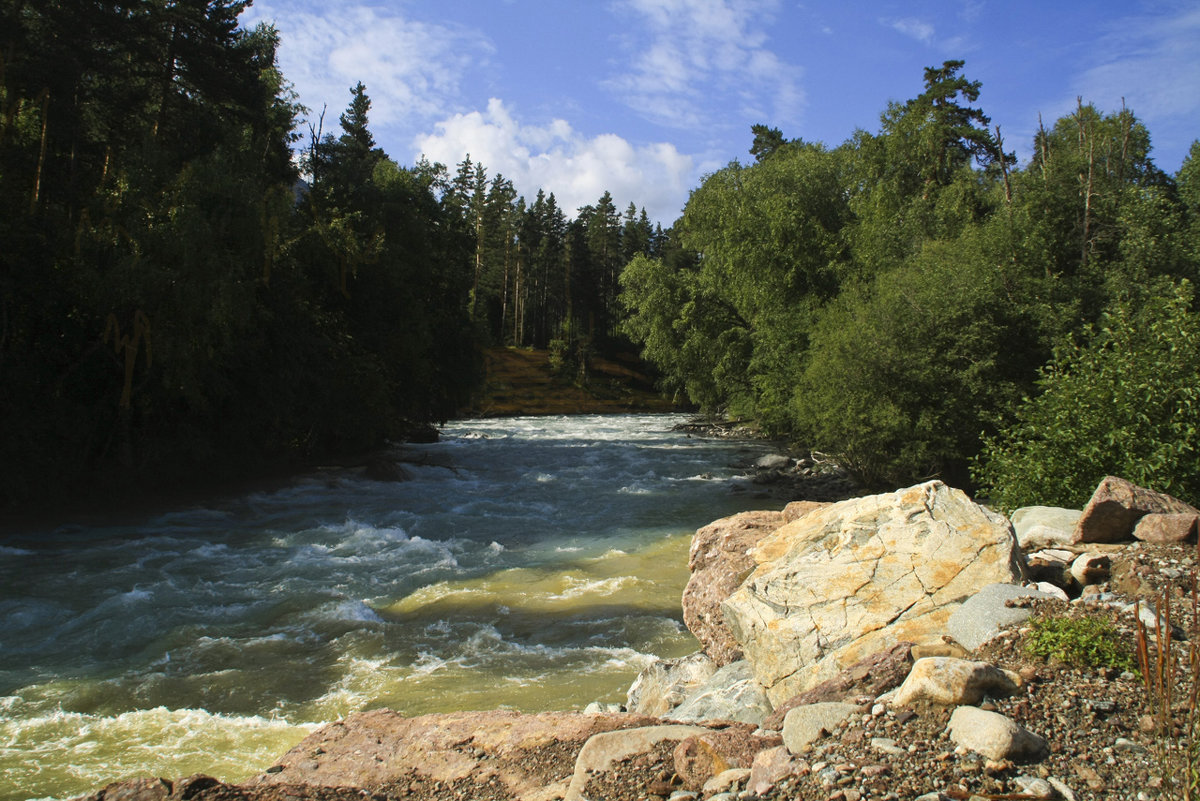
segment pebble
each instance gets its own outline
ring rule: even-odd
[[[1047,799],[1053,798],[1056,791],[1051,783],[1042,778],[1021,775],[1012,780],[1022,794],[1033,796],[1034,798]]]

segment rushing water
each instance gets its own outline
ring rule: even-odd
[[[311,477],[282,490],[175,512],[139,524],[27,534],[0,543],[0,801],[71,796],[132,773],[181,777],[198,771],[235,781],[259,772],[321,722],[382,705],[409,714],[506,706],[527,711],[579,708],[594,700],[619,701],[632,678],[654,656],[677,656],[696,648],[678,612],[691,534],[696,527],[735,511],[779,503],[754,499],[737,467],[763,452],[761,445],[690,438],[671,429],[678,416],[644,415],[525,418],[459,422],[445,427],[441,443],[407,447],[409,482],[381,483],[341,472]]]

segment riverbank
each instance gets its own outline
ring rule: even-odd
[[[601,801],[778,799],[789,801],[961,801],[1006,798],[1093,801],[1173,799],[1172,783],[1195,767],[1195,704],[1162,704],[1162,691],[1139,675],[1138,642],[1151,666],[1167,649],[1182,657],[1177,696],[1186,698],[1200,677],[1184,649],[1153,641],[1175,626],[1174,640],[1200,637],[1194,617],[1197,511],[1183,503],[1126,484],[1128,494],[1106,480],[1084,512],[1031,507],[1010,522],[936,482],[839,504],[793,503],[782,511],[738,514],[698,530],[691,547],[692,578],[684,595],[684,618],[701,643],[703,652],[650,665],[630,688],[625,705],[597,704],[587,711],[523,715],[506,710],[406,717],[383,709],[355,715],[314,732],[263,774],[236,787],[205,779],[153,784],[154,801],[166,798],[324,801],[368,797],[390,801],[546,801],[561,799]],[[716,636],[697,628],[688,615],[693,602],[722,610],[743,654],[723,656]],[[772,647],[788,659],[805,650],[802,622],[820,621],[818,660],[790,673],[772,667]],[[852,631],[874,638],[869,616],[879,613],[898,627],[880,652],[856,655]],[[906,581],[895,572],[905,565],[922,576],[916,602],[930,617],[890,616],[888,604],[908,604]],[[877,552],[865,541],[838,558],[839,543],[874,526],[891,546]],[[872,559],[871,577],[843,598],[837,594],[839,563],[857,578]],[[1157,631],[1146,604],[1171,598],[1172,618]],[[721,584],[721,572],[742,586],[732,595],[693,597]],[[801,618],[752,631],[758,618],[794,610]],[[795,602],[813,585],[819,563],[823,590],[809,605]],[[760,596],[780,601],[745,617],[738,610]],[[818,669],[833,653],[842,653],[840,672]],[[759,565],[743,583],[747,547]],[[1164,539],[1172,524],[1183,522],[1176,540]],[[794,578],[770,587],[776,570]],[[842,611],[830,617],[820,606],[826,600]]]

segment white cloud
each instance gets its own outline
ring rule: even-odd
[[[888,23],[891,28],[905,36],[909,37],[927,45],[932,44],[936,30],[933,25],[915,18],[905,18]]]
[[[725,121],[714,119],[714,109],[732,100],[737,119],[728,122],[741,127],[757,121],[783,125],[796,122],[806,100],[800,84],[801,69],[783,61],[767,47],[767,30],[778,8],[778,0],[617,0],[616,7],[639,17],[625,26],[632,33],[628,46],[633,56],[630,68],[604,82],[604,86],[626,104],[654,123],[681,128],[718,125]]]
[[[349,88],[361,79],[373,104],[370,115],[373,129],[403,122],[427,122],[445,114],[448,106],[459,99],[461,78],[469,68],[487,60],[494,48],[481,34],[458,28],[410,20],[383,7],[353,3],[328,4],[278,0],[259,0],[242,16],[244,26],[270,20],[281,33],[280,66],[315,119],[327,105],[326,130],[336,126],[338,117],[350,100]]]
[[[562,119],[556,119],[543,126],[521,124],[499,98],[488,101],[487,111],[456,114],[436,124],[434,133],[418,137],[414,143],[416,153],[447,165],[451,169],[467,155],[488,169],[489,180],[502,173],[530,201],[540,187],[555,194],[558,205],[571,217],[579,207],[594,203],[608,190],[621,210],[631,202],[646,209],[650,218],[669,226],[678,216],[696,177],[696,160],[666,143],[636,146],[614,133],[585,138]]]

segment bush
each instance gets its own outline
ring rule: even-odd
[[[1098,331],[1085,330],[1085,341],[1064,340],[1039,381],[1041,394],[1024,400],[1016,411],[1016,425],[986,441],[972,472],[990,500],[1006,510],[1036,504],[1081,507],[1105,475],[1119,475],[1133,482],[1193,501],[1200,499],[1200,461],[1197,457],[1197,434],[1200,430],[1200,322],[1192,311],[1193,289],[1185,280],[1139,301],[1126,298],[1114,302],[1102,317]]]
[[[1098,617],[1067,618],[1063,617],[1050,617],[1033,619],[1026,641],[1026,651],[1032,655],[1076,667],[1097,669],[1110,668],[1132,671],[1136,669],[1136,662],[1131,648],[1117,636],[1110,622]]]

